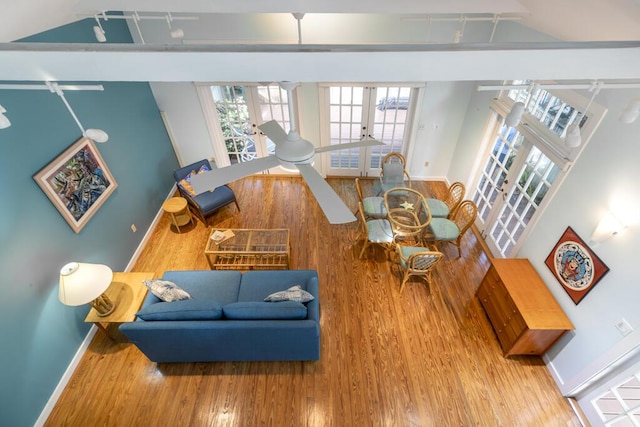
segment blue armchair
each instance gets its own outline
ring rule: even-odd
[[[173,175],[180,193],[187,201],[192,211],[204,224],[208,226],[207,218],[223,207],[234,202],[239,212],[240,209],[234,193],[232,189],[226,185],[215,188],[213,191],[209,191],[196,195],[192,191],[190,184],[190,177],[194,174],[202,170],[212,170],[211,164],[205,159],[175,170],[174,169]]]

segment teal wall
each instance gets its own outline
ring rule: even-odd
[[[118,184],[118,188],[77,235],[73,231],[31,177],[82,136],[80,131],[59,97],[47,91],[0,90],[0,104],[5,107],[13,126],[0,131],[0,241],[2,253],[0,257],[0,338],[0,425],[16,427],[34,424],[92,325],[83,323],[90,306],[71,307],[61,304],[57,299],[59,269],[69,261],[102,263],[119,272],[125,268],[172,186],[171,170],[179,166],[148,83],[94,82],[104,85],[104,91],[66,91],[65,95],[84,126],[101,128],[110,135],[109,142],[97,146]],[[70,42],[93,42],[93,20],[84,20],[30,38],[24,41]],[[104,24],[110,42],[132,42],[124,20],[112,20]],[[135,223],[139,231],[134,234],[129,227]]]

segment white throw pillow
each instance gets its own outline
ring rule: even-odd
[[[190,293],[189,294],[174,283],[169,281],[158,279],[153,279],[151,280],[143,280],[143,282],[154,295],[165,302],[179,301],[184,300],[191,299]]]
[[[306,291],[302,289],[300,285],[296,285],[286,290],[273,293],[266,297],[264,301],[272,302],[283,301],[294,301],[303,303],[308,302],[314,299],[313,295]]]

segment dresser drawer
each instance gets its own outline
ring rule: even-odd
[[[476,294],[488,317],[503,350],[505,356],[518,355],[543,355],[553,343],[568,330],[573,329],[573,326],[527,259],[494,259],[478,289]],[[549,324],[558,325],[549,329]]]

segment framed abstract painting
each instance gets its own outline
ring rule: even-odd
[[[603,262],[584,242],[575,232],[570,226],[565,231],[555,246],[546,259],[545,263],[560,283],[576,305],[587,295],[610,269]]]
[[[32,177],[54,205],[76,234],[82,229],[105,201],[117,187],[116,182],[92,140],[84,137],[77,141],[45,167]]]

